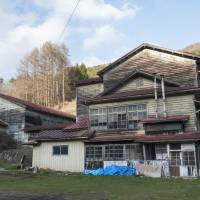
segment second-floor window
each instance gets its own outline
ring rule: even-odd
[[[90,109],[90,121],[91,127],[97,129],[95,130],[116,129],[138,129],[139,127],[139,122],[147,117],[147,108],[146,104],[138,104],[134,105],[130,105],[117,107],[101,108]]]

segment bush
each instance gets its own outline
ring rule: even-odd
[[[0,131],[0,152],[4,150],[16,148],[17,144],[13,137],[14,136],[7,133],[5,132],[7,131]]]

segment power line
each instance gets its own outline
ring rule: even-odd
[[[73,9],[71,14],[66,22],[65,26],[64,26],[63,30],[60,35],[58,39],[58,43],[60,41],[67,27],[72,19],[73,16],[81,0],[77,0],[77,1]]]

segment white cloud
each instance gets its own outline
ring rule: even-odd
[[[96,20],[105,19],[120,20],[126,17],[134,16],[137,12],[138,8],[137,7],[127,3],[125,3],[119,8],[116,7],[111,4],[107,3],[103,0],[81,0],[78,7],[77,11],[74,16],[82,20],[84,19],[89,20]],[[40,6],[49,10],[50,11],[54,11],[58,12],[62,14],[65,13],[69,14],[77,1],[75,0],[46,0],[35,0],[35,3]]]
[[[88,36],[83,42],[83,47],[87,50],[93,49],[97,49],[99,47],[106,47],[103,45],[109,44],[109,46],[115,44],[119,43],[123,37],[123,34],[116,30],[115,29],[113,26],[108,25],[104,25],[104,26],[99,27],[94,30],[93,34]]]
[[[16,68],[19,64],[20,59],[33,48],[42,45],[45,41],[50,40],[56,42],[63,29],[67,19],[72,11],[74,7],[76,0],[35,0],[29,1],[35,6],[24,11],[17,11],[19,1],[14,1],[8,0],[6,1],[0,1],[0,19],[1,23],[0,34],[1,39],[0,42],[0,76],[4,76],[6,78],[13,76]],[[84,48],[88,50],[99,47],[102,44],[107,42],[111,45],[116,44],[118,39],[122,36],[114,27],[107,25],[102,26],[96,25],[100,27],[94,29],[94,35],[92,32],[94,28],[84,24],[83,22],[90,20],[98,20],[98,24],[102,19],[102,23],[106,20],[110,20],[114,23],[115,20],[121,20],[127,17],[131,17],[135,15],[137,11],[136,7],[124,3],[120,8],[113,5],[102,0],[81,0],[80,4],[74,16],[73,20],[79,23],[77,26],[73,26],[72,21],[63,35],[62,39],[67,45],[68,37],[74,30],[79,34],[85,35],[81,37],[86,37],[83,42]],[[102,61],[96,57],[91,57],[86,59],[88,64],[90,65],[102,63]],[[34,7],[40,7],[39,11]],[[75,52],[75,54],[79,54],[79,52]]]
[[[82,62],[86,64],[87,67],[91,67],[97,65],[107,63],[107,61],[101,59],[95,56],[88,56],[90,57],[83,58],[81,62],[80,63]]]

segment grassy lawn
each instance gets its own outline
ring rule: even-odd
[[[86,176],[78,174],[74,174],[68,175],[52,173],[42,173],[36,174],[12,171],[10,172],[0,172],[0,191],[12,191],[34,193],[41,193],[60,194],[64,195],[73,199],[82,200],[90,199],[95,200],[95,199],[102,200],[110,199],[117,200],[117,199],[124,200],[134,199],[141,200],[184,200],[196,200],[200,198],[200,179],[189,180],[175,179],[155,179],[143,177],[121,177],[123,176],[102,177]]]

